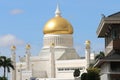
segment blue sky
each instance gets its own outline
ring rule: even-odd
[[[59,3],[62,14],[63,17],[69,21],[72,25],[74,29],[74,35],[73,33],[74,41],[74,45],[80,55],[84,56],[84,44],[85,40],[90,40],[91,42],[91,46],[92,50],[90,51],[95,51],[97,52],[101,50],[104,50],[104,39],[98,39],[96,33],[97,28],[101,19],[101,14],[103,14],[107,16],[109,15],[117,12],[120,11],[120,1],[104,0],[91,0],[93,1],[87,0],[0,0],[0,54],[9,56],[10,54],[10,46],[11,44],[15,44],[17,48],[16,53],[18,55],[23,56],[25,53],[25,47],[26,43],[30,43],[32,48],[31,51],[32,55],[37,55],[42,47],[43,39],[43,33],[42,31],[45,23],[50,19],[54,17],[54,13],[56,8],[57,3]]]

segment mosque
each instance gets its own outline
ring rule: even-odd
[[[11,46],[11,53],[12,57],[10,58],[12,59],[15,70],[12,70],[11,79],[12,80],[50,80],[74,80],[73,73],[75,69],[79,69],[81,71],[81,75],[84,72],[86,72],[86,68],[88,68],[90,64],[94,61],[95,56],[92,52],[91,54],[90,45],[90,41],[88,40],[85,41],[85,57],[83,58],[80,57],[73,46],[73,35],[72,35],[74,31],[72,25],[65,19],[61,16],[61,12],[58,5],[57,6],[55,13],[55,17],[54,17],[47,22],[44,27],[43,30],[44,37],[43,38],[43,46],[38,55],[39,56],[31,56],[32,53],[30,51],[31,47],[30,44],[27,44],[26,47],[26,53],[25,57],[21,57],[19,62],[16,62],[16,54],[15,49],[16,51],[16,46]]]

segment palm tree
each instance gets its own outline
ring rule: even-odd
[[[2,67],[2,57],[0,55],[0,67]]]
[[[4,56],[1,56],[2,60],[2,64],[1,67],[3,67],[4,71],[4,76],[2,77],[6,77],[6,68],[8,72],[10,72],[10,68],[14,69],[14,67],[12,63],[11,58],[8,58]]]
[[[101,59],[105,57],[105,56],[104,52],[100,51],[100,52],[95,58],[95,60]]]

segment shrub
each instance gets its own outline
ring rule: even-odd
[[[74,73],[73,74],[74,77],[79,77],[80,75],[80,70],[79,69],[75,69]]]
[[[0,80],[7,80],[7,78],[5,77],[0,77]]]
[[[83,73],[81,76],[81,80],[87,80],[87,76],[88,74],[87,73]]]

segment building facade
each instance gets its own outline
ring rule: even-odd
[[[101,69],[101,80],[120,80],[120,12],[113,14],[106,17],[104,15],[101,21],[97,30],[97,34],[99,38],[104,38],[105,40],[105,58],[98,60],[96,64],[95,65],[96,67],[100,67]]]

